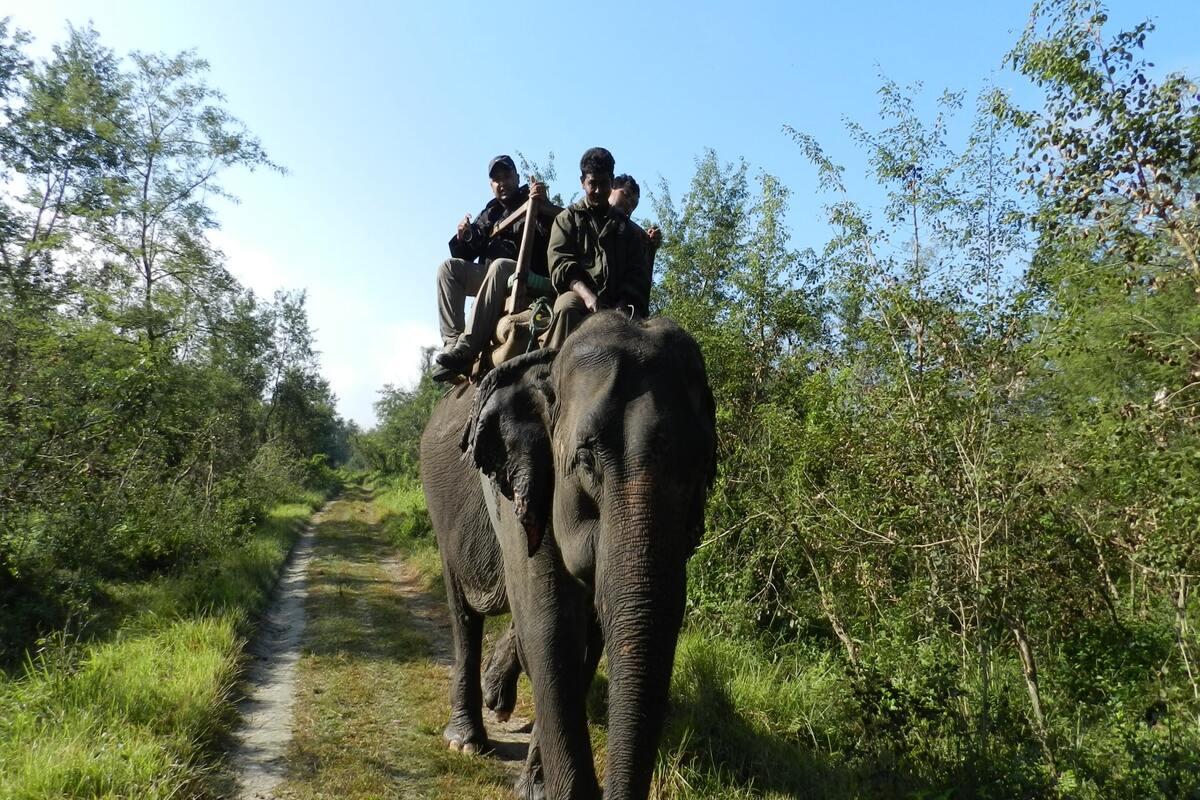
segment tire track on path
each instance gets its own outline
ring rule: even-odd
[[[269,608],[261,621],[259,631],[246,650],[253,660],[246,678],[246,698],[238,705],[243,724],[234,732],[234,747],[231,754],[240,800],[270,800],[286,773],[288,749],[292,736],[297,667],[300,657],[300,644],[306,627],[305,600],[307,593],[307,573],[319,525],[326,508],[315,513],[290,553]]]

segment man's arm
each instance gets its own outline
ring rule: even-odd
[[[633,306],[636,314],[642,317],[648,316],[648,309],[652,280],[652,257],[647,236],[639,227],[631,226],[628,230],[627,244],[625,249],[626,262],[623,266],[620,286],[616,295],[618,307],[623,308]]]
[[[450,255],[454,258],[461,258],[467,260],[472,260],[485,254],[488,242],[489,227],[487,223],[489,204],[476,217],[474,221],[464,225],[460,224],[459,229],[449,242]]]
[[[552,224],[547,255],[551,282],[557,293],[562,294],[572,289],[572,284],[577,281],[583,282],[591,289],[591,279],[583,263],[577,225],[570,209],[565,209],[555,217]]]

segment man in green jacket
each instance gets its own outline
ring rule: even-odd
[[[563,210],[555,219],[551,228],[548,256],[551,282],[558,294],[546,345],[559,348],[585,314],[608,308],[627,310],[631,316],[647,317],[651,282],[651,273],[646,237],[626,215],[609,203],[616,161],[607,149],[595,147],[586,151],[580,161],[582,200]]]

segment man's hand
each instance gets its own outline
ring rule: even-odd
[[[571,289],[577,293],[583,301],[589,312],[595,313],[598,308],[598,299],[596,295],[587,284],[580,280],[576,280],[571,283]]]
[[[463,220],[458,223],[457,230],[457,239],[464,242],[468,241],[472,238],[473,232],[471,226],[470,214],[464,216]]]
[[[662,231],[656,226],[652,224],[646,231],[652,251],[657,251],[662,243]]]
[[[539,181],[531,175],[528,179],[530,199],[546,200],[547,196],[547,185]]]

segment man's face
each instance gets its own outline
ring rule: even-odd
[[[493,170],[490,179],[491,188],[496,199],[503,202],[515,196],[519,187],[517,173],[508,167],[500,165]]]
[[[639,196],[628,188],[622,187],[612,189],[609,198],[609,204],[627,216],[632,216],[638,205],[639,201]]]
[[[586,204],[590,207],[596,209],[607,209],[609,205],[609,197],[611,193],[612,179],[611,175],[587,173],[581,177],[581,186]]]

